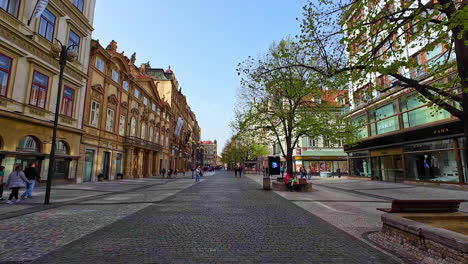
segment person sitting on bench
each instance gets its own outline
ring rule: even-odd
[[[296,191],[298,186],[298,181],[296,177],[294,176],[292,176],[288,173],[287,173],[284,179],[284,183],[285,183],[287,187],[290,192]]]

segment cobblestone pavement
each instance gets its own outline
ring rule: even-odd
[[[306,263],[398,263],[399,261],[355,238],[272,192],[266,192],[260,189],[258,184],[248,178],[234,178],[232,174],[227,172],[218,172],[215,177],[206,178],[200,183],[192,186],[157,203],[152,203],[148,206],[82,237],[33,261],[33,263],[148,263],[227,262]],[[151,191],[156,191],[163,186],[154,186],[144,191],[151,198]]]

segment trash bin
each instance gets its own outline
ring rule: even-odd
[[[271,186],[270,177],[267,175],[263,177],[263,189],[266,190],[271,190]]]

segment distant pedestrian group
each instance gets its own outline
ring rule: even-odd
[[[235,176],[236,178],[239,174],[240,179],[242,177],[243,167],[241,166],[235,166],[234,168]]]
[[[11,204],[18,203],[23,199],[32,198],[33,191],[37,181],[40,181],[40,177],[35,167],[35,163],[30,163],[24,171],[22,169],[20,164],[16,164],[14,167],[14,171],[8,175],[8,179],[4,186],[0,184],[0,199],[3,200],[3,191],[4,187],[12,190],[6,203]],[[4,172],[5,167],[0,165],[0,183],[4,183],[3,182]],[[26,188],[25,192],[21,196],[20,200],[19,194],[19,190],[22,188]]]

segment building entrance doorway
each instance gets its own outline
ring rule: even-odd
[[[372,173],[373,179],[382,181],[393,182],[403,182],[404,178],[403,171],[403,160],[401,155],[390,155],[392,156],[387,156],[373,157],[371,161],[372,165]]]
[[[104,175],[104,179],[107,180],[108,180],[109,176],[109,166],[110,156],[110,152],[103,152],[102,165],[102,174]]]
[[[86,150],[85,155],[84,168],[84,172],[83,181],[85,182],[90,181],[92,180],[92,176],[94,161],[94,150]]]

